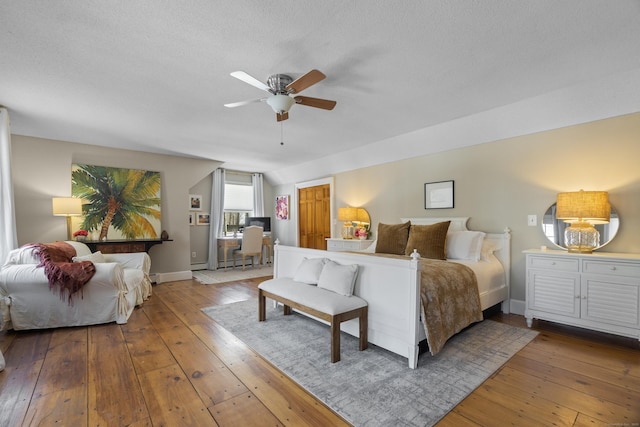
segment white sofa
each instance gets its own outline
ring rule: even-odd
[[[1,317],[0,330],[12,328],[18,330],[88,325],[115,322],[122,324],[126,323],[136,305],[142,304],[151,294],[151,284],[149,278],[149,273],[151,262],[147,253],[93,254],[84,243],[68,241],[76,249],[76,256],[92,259],[96,268],[95,274],[73,298],[70,304],[67,298],[50,289],[43,267],[38,267],[40,260],[33,253],[33,247],[25,246],[11,251],[0,271],[0,303]]]

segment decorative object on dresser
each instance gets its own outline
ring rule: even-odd
[[[72,241],[72,231],[71,216],[82,216],[82,199],[71,197],[54,197],[52,200],[52,208],[53,216],[66,216],[67,232],[67,239]]]
[[[611,207],[608,201],[608,193],[604,191],[587,191],[581,190],[577,192],[571,192],[559,193],[557,196],[557,204],[556,217],[571,225],[564,232],[566,245],[569,252],[574,253],[591,253],[594,249],[600,245],[600,235],[597,229],[594,228],[593,224],[608,224],[610,217],[610,213]]]
[[[371,222],[369,214],[364,208],[346,207],[342,208],[338,208],[338,220],[343,222],[342,239],[353,239],[354,235],[359,238],[363,235],[365,240],[368,236]]]
[[[640,254],[610,253],[597,253],[589,254],[569,253],[559,250],[532,250],[523,251],[526,255],[526,302],[525,317],[530,327],[534,318],[556,322],[640,339]]]

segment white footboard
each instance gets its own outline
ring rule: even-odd
[[[293,277],[296,270],[304,258],[324,257],[342,264],[359,264],[359,269],[354,294],[366,300],[369,306],[368,331],[369,342],[402,356],[408,359],[409,367],[413,368],[417,367],[419,338],[420,334],[419,262],[409,259],[395,259],[356,253],[336,252],[285,246],[275,244],[274,277]],[[357,319],[342,323],[341,329],[355,337],[359,336]]]

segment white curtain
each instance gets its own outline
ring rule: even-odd
[[[219,168],[212,173],[212,183],[210,225],[208,269],[215,270],[218,268],[218,249],[217,238],[223,235],[224,217],[224,203],[225,181],[225,169]]]
[[[260,217],[264,216],[264,206],[263,183],[263,176],[260,172],[252,174],[253,192],[253,196],[254,216]]]
[[[3,264],[9,252],[18,247],[16,230],[15,211],[12,180],[11,157],[11,139],[9,115],[8,111],[5,107],[0,107],[0,207],[0,264]]]

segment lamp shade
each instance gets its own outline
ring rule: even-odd
[[[581,190],[576,192],[559,193],[557,197],[556,218],[568,223],[579,222],[588,222],[592,224],[602,224],[609,223],[611,207],[608,201],[608,193],[604,191],[587,191]]]
[[[268,98],[266,102],[275,112],[281,114],[289,111],[290,107],[295,103],[295,99],[290,96],[281,94],[277,94]]]
[[[346,207],[344,208],[339,208],[338,211],[338,219],[339,221],[350,222],[357,221],[358,217],[357,210],[357,208],[350,207]]]
[[[78,216],[82,215],[82,199],[71,197],[53,197],[52,200],[52,210],[54,216]]]

